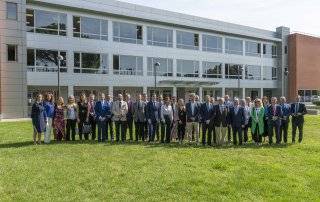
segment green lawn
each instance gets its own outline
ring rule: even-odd
[[[65,201],[113,200],[174,201],[178,200],[185,201],[219,201],[223,200],[232,201],[240,200],[261,201],[320,201],[320,147],[319,116],[306,116],[305,138],[302,144],[273,147],[266,146],[258,147],[251,145],[240,147],[211,148],[207,147],[180,146],[175,144],[167,145],[156,144],[152,145],[144,144],[135,144],[117,145],[75,142],[77,143],[42,145],[36,146],[32,144],[32,130],[29,122],[11,123],[0,123],[0,201],[7,201],[44,201],[52,200]]]

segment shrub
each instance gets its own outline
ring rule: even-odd
[[[315,105],[320,106],[320,101],[313,101],[312,103]]]

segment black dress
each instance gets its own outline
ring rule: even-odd
[[[46,124],[46,112],[44,106],[42,102],[38,103],[39,102],[35,102],[32,107],[31,115],[32,121],[32,123],[35,129],[38,133],[42,133],[45,132]]]
[[[186,126],[187,117],[186,110],[184,109],[179,108],[178,111],[179,120],[178,125],[178,137],[179,141],[182,141],[184,138]]]
[[[88,112],[88,104],[87,102],[83,103],[82,102],[78,102],[78,116],[80,121],[79,121],[78,125],[79,135],[79,139],[82,140],[83,129],[83,125],[85,122],[87,118]],[[85,134],[85,139],[87,140],[88,138],[88,134]]]

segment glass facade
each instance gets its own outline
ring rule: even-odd
[[[177,43],[177,48],[185,49],[198,50],[199,50],[199,34],[192,33],[190,32],[186,32],[178,31],[176,32],[177,36],[176,35]]]
[[[265,66],[263,68],[263,80],[277,80],[277,72],[278,74],[277,70],[279,70],[275,67],[271,67]]]
[[[277,58],[277,47],[276,45],[268,44],[263,44],[263,53],[264,57],[269,58]]]
[[[177,63],[177,77],[199,77],[199,61],[187,60],[179,60],[178,58]]]
[[[28,71],[45,72],[57,72],[58,70],[58,55],[60,55],[64,58],[60,63],[60,68],[61,66],[60,72],[67,72],[67,68],[66,51],[51,50],[37,49],[27,49],[27,61]]]
[[[115,75],[143,75],[143,57],[136,56],[122,55],[113,55],[113,71]]]
[[[247,65],[246,64],[245,71],[245,79],[250,80],[261,80],[261,66]]]
[[[242,65],[236,64],[225,64],[225,78],[228,79],[238,79],[238,78],[242,79]]]
[[[229,54],[242,55],[243,53],[243,41],[238,39],[226,38],[225,41],[225,52]]]
[[[106,54],[92,53],[83,53],[75,52],[74,55],[74,73],[78,73],[95,74],[107,74],[108,72],[108,55]]]
[[[166,29],[154,27],[147,27],[147,43],[148,45],[166,47],[173,47],[173,30]]]
[[[18,13],[17,9],[18,5],[17,7],[17,3],[10,2],[6,2],[7,15],[7,19],[13,20],[17,20],[17,11]]]
[[[130,43],[137,44],[142,44],[143,42],[143,30],[141,25],[132,24],[128,23],[118,22],[113,22],[113,41],[118,42]]]
[[[17,45],[7,45],[7,61],[12,62],[18,61],[17,60]]]
[[[203,51],[212,52],[222,53],[222,37],[220,37],[209,35],[204,35],[206,34],[202,35],[202,49]]]
[[[160,65],[156,71],[158,76],[173,76],[173,59],[164,58],[160,58],[148,57],[147,62],[147,71],[148,71],[147,75],[150,76],[154,76],[154,70],[155,66],[154,64],[158,62]]]
[[[203,73],[202,76],[204,78],[222,78],[222,63],[212,62],[202,62]]]
[[[99,19],[84,17],[77,16],[73,16],[73,35],[74,37],[78,37],[90,39],[107,40],[108,40],[108,21]]]
[[[67,22],[67,15],[65,14],[59,13],[40,10],[37,10],[27,9],[26,14],[26,21],[27,31],[30,32],[41,33],[46,34],[57,35],[66,36]]]
[[[245,55],[247,56],[251,56],[260,57],[261,55],[261,44],[256,42],[248,41],[246,41],[245,44],[246,46],[246,50]]]

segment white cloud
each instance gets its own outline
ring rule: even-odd
[[[279,26],[285,26],[290,27],[292,31],[299,31],[313,34],[320,35],[320,24],[318,20],[320,19],[320,0],[307,0],[303,1],[299,0],[225,0],[121,0],[123,1],[152,7],[199,16],[213,19],[260,28],[264,29],[273,30]]]

